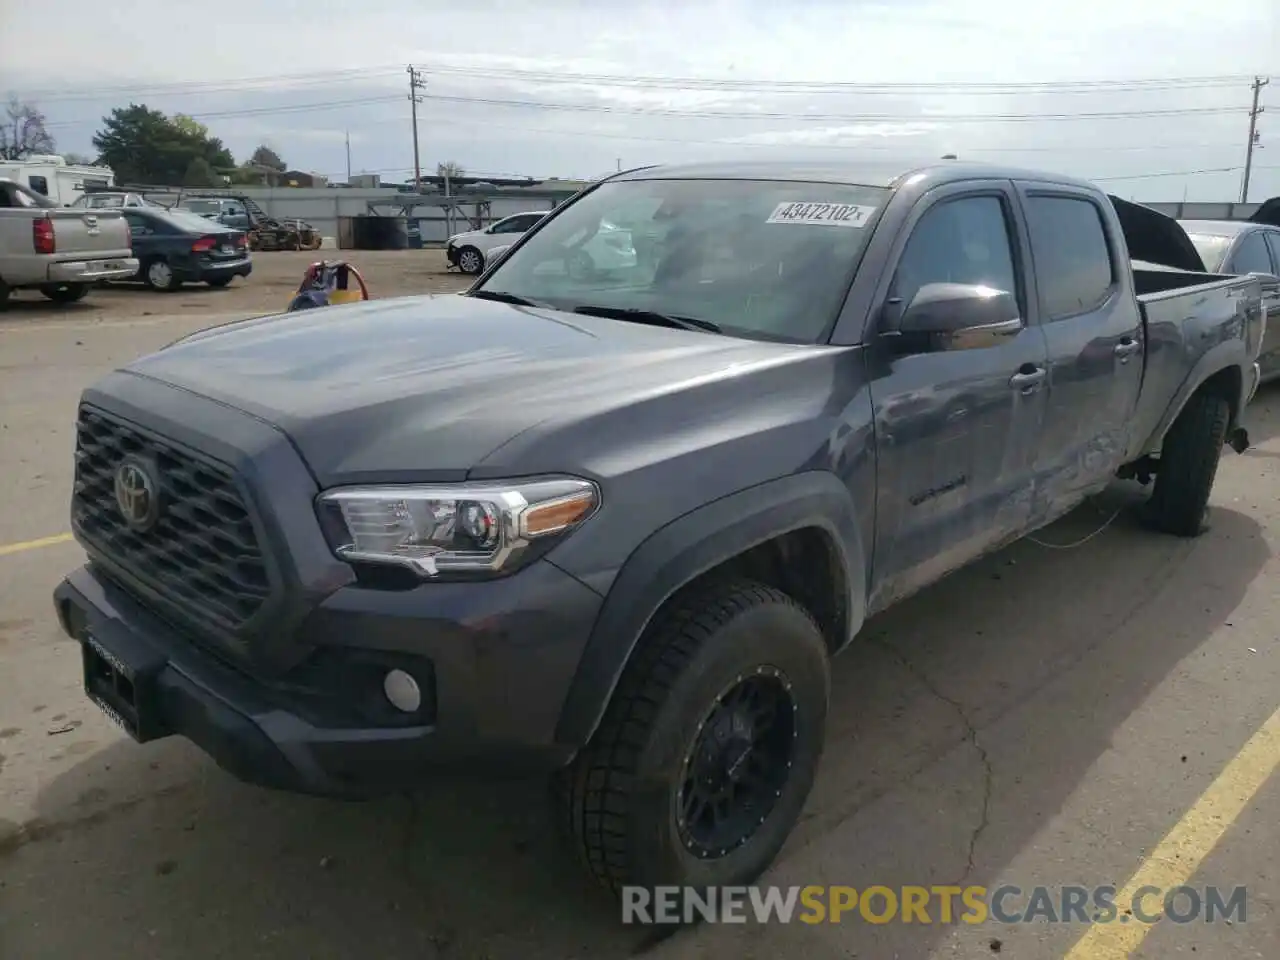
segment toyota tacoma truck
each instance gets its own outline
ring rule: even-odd
[[[129,227],[119,212],[77,210],[58,206],[46,198],[13,181],[0,179],[0,308],[14,289],[38,288],[45,297],[56,302],[69,303],[83,299],[91,285],[99,281],[125,279],[137,273],[139,263],[132,255]]]
[[[1201,532],[1222,448],[1248,444],[1239,418],[1256,386],[1264,317],[1255,278],[1207,275],[1177,222],[1069,177],[951,162],[872,175],[863,164],[692,165],[627,171],[590,187],[526,233],[463,294],[393,299],[243,321],[196,333],[108,375],[84,392],[78,418],[71,524],[89,559],[55,589],[61,627],[80,642],[86,693],[137,741],[182,735],[243,780],[287,790],[352,797],[411,786],[447,770],[549,772],[564,827],[589,871],[605,884],[744,884],[765,871],[799,816],[823,750],[832,657],[855,641],[866,618],[973,560],[1053,521],[1120,475],[1154,483],[1146,514],[1152,529],[1187,538]],[[580,252],[601,229],[644,235],[644,254],[615,269],[587,269]]]

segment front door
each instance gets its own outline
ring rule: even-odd
[[[1144,344],[1141,317],[1136,306],[1127,264],[1117,254],[1125,249],[1122,238],[1114,234],[1095,194],[1066,187],[1019,184],[1020,199],[1025,213],[1038,290],[1038,315],[1048,348],[1048,394],[1042,442],[1035,466],[1038,479],[1034,521],[1055,517],[1087,493],[1106,485],[1122,464],[1130,445],[1129,433],[1142,382]]]
[[[1017,228],[1011,183],[997,181],[946,186],[926,196],[912,215],[885,300],[891,309],[870,348],[877,451],[877,501],[871,608],[878,609],[910,593],[1022,531],[1030,513],[1031,471],[1045,406],[1046,346],[1041,330],[1027,322],[1025,273],[1026,247]],[[892,348],[892,314],[905,307],[922,285],[947,282],[984,285],[1016,294],[1023,314],[1023,330],[995,346],[904,354]]]

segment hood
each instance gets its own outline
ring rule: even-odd
[[[280,428],[291,438],[323,486],[353,482],[455,481],[505,442],[547,420],[582,417],[644,397],[776,357],[786,346],[509,305],[458,295],[440,295],[358,303],[237,322],[198,333],[124,368],[247,412]]]
[[[1206,272],[1205,264],[1185,231],[1175,218],[1169,217],[1151,208],[1110,195],[1108,196],[1117,214],[1131,259],[1193,272]]]

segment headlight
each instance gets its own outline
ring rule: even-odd
[[[567,477],[523,481],[467,483],[454,485],[379,486],[340,488],[321,495],[319,502],[336,555],[347,561],[404,566],[429,579],[448,573],[495,573],[513,567],[535,547],[565,535],[589,518],[599,505],[599,492],[590,481]]]

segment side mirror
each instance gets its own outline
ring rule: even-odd
[[[922,286],[902,312],[895,334],[901,352],[932,352],[983,348],[999,345],[1021,332],[1023,326],[1016,298],[1011,292],[980,285],[949,283],[933,283]]]

